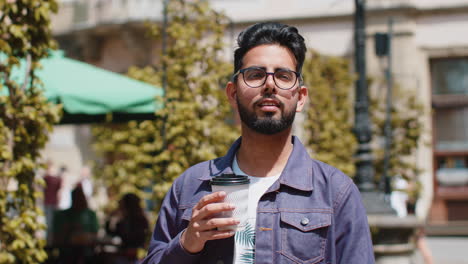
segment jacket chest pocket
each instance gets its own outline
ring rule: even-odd
[[[328,229],[331,224],[331,214],[326,212],[280,212],[281,240],[281,254],[295,263],[311,264],[318,263],[324,258]]]

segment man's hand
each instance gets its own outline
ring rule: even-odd
[[[227,226],[240,224],[238,220],[231,218],[214,218],[215,214],[225,211],[232,211],[235,206],[222,202],[227,194],[222,191],[209,194],[201,198],[199,202],[193,208],[190,222],[187,228],[181,236],[181,244],[185,250],[191,253],[197,253],[203,250],[206,241],[227,238],[234,235],[235,232],[230,230],[222,231],[218,231],[217,228]]]

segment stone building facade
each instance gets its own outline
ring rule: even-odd
[[[393,19],[392,59],[394,82],[409,92],[416,93],[424,108],[424,143],[418,150],[413,160],[423,171],[419,177],[423,187],[416,214],[422,218],[428,217],[429,223],[446,225],[457,222],[468,223],[468,29],[468,0],[367,0],[367,66],[369,77],[384,80],[383,60],[375,55],[373,33],[387,31],[389,18]],[[161,45],[145,37],[144,20],[162,21],[163,0],[61,0],[59,13],[52,19],[55,36],[68,56],[87,62],[112,71],[124,73],[130,65],[158,64]],[[353,22],[354,0],[323,0],[319,1],[301,0],[209,0],[212,7],[225,13],[231,20],[230,31],[226,32],[227,56],[231,56],[237,34],[248,24],[263,21],[279,21],[297,26],[306,39],[308,46],[324,54],[353,57]],[[70,126],[69,133],[79,133]]]

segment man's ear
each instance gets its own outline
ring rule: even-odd
[[[296,108],[296,112],[301,112],[305,105],[308,97],[308,91],[307,87],[303,86],[300,86],[298,89],[298,96],[299,96]]]
[[[237,109],[237,86],[232,82],[228,82],[226,86],[225,91],[227,97],[231,105],[234,109]]]

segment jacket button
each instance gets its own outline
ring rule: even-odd
[[[305,226],[308,225],[309,221],[309,219],[307,218],[302,218],[301,223],[301,225]]]

